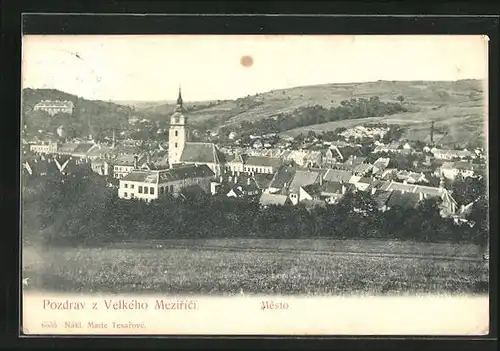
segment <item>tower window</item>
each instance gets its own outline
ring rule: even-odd
[[[175,131],[175,135],[177,138],[178,134],[178,131]]]
[[[174,147],[177,148],[178,147],[178,143],[175,143]]]

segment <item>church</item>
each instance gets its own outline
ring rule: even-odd
[[[197,142],[188,142],[189,136],[187,122],[187,118],[184,114],[185,110],[183,106],[183,101],[180,87],[176,106],[173,114],[170,119],[168,154],[168,159],[170,168],[175,168],[181,165],[191,164],[198,165],[205,164],[213,171],[216,177],[220,177],[225,162],[225,158],[223,153],[219,151],[215,144],[211,143]]]

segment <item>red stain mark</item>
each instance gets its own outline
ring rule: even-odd
[[[251,67],[253,64],[253,58],[251,56],[245,55],[246,56],[242,56],[240,60],[240,64],[244,67]]]

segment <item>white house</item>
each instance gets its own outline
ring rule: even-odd
[[[462,159],[475,157],[475,153],[471,152],[466,149],[462,150],[454,150],[442,149],[432,148],[430,151],[436,159],[448,160],[452,160],[456,158],[458,159]]]
[[[226,170],[233,173],[264,174],[274,174],[283,163],[281,159],[272,157],[262,156],[249,156],[244,154],[242,155],[238,155],[232,160],[226,164]]]
[[[463,161],[458,161],[456,162],[446,162],[441,166],[440,171],[441,175],[448,179],[453,180],[460,174],[463,178],[472,177],[474,176],[474,167],[471,163]]]
[[[126,199],[140,199],[150,201],[158,198],[167,193],[177,196],[181,190],[187,187],[196,185],[208,193],[210,193],[212,180],[215,174],[207,165],[188,165],[171,169],[155,171],[142,170],[136,169],[121,178],[118,193],[119,198]]]
[[[30,151],[41,154],[44,154],[57,153],[59,147],[58,143],[54,142],[41,142],[43,143],[35,144],[31,144],[30,147]]]

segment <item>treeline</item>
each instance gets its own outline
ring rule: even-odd
[[[487,201],[483,199],[474,205],[468,220],[478,224],[472,227],[468,224],[458,225],[451,219],[440,218],[437,201],[428,200],[415,209],[395,208],[379,213],[377,205],[369,193],[359,192],[346,195],[340,203],[308,210],[302,206],[271,206],[265,209],[261,208],[258,203],[213,196],[186,188],[182,196],[176,198],[168,197],[149,203],[118,199],[115,190],[106,187],[106,180],[85,171],[71,179],[23,180],[23,188],[35,189],[23,203],[23,237],[32,240],[39,240],[54,244],[96,244],[115,241],[137,239],[197,238],[226,238],[230,237],[263,238],[298,238],[327,237],[344,239],[351,238],[387,238],[405,240],[428,241],[469,242],[484,244],[487,237]]]
[[[267,132],[281,132],[299,127],[349,119],[354,119],[384,116],[407,111],[401,102],[381,102],[378,97],[375,96],[368,99],[364,98],[345,100],[341,102],[340,106],[332,107],[328,109],[319,105],[303,107],[298,108],[290,113],[280,113],[272,117],[259,120],[253,122],[247,121],[241,122],[241,128],[250,133]]]

